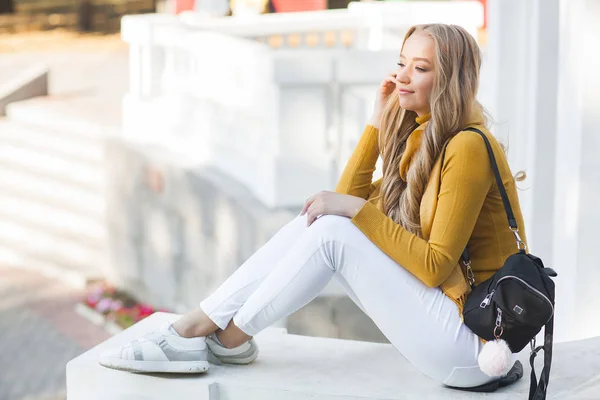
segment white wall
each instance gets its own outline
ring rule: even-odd
[[[593,0],[560,0],[560,50],[558,60],[560,82],[558,90],[557,135],[557,156],[556,161],[554,231],[553,266],[560,274],[557,287],[557,340],[577,339],[600,335],[600,320],[596,317],[600,308],[600,297],[597,292],[600,279],[600,264],[598,260],[600,215],[600,76],[600,2]]]
[[[600,46],[600,2],[591,0],[490,0],[489,36],[486,71],[490,82],[488,107],[495,118],[494,133],[509,145],[509,161],[513,171],[524,169],[529,176],[520,186],[523,190],[519,193],[531,252],[541,257],[547,266],[554,268],[560,274],[556,281],[556,318],[555,339],[560,342],[600,335],[600,321],[592,317],[600,307],[600,298],[596,295],[600,274],[597,252],[600,236],[597,232],[600,219],[600,176],[598,172],[600,148],[600,57],[597,50]]]

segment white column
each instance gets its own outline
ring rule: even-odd
[[[533,251],[540,256],[549,261],[552,254],[553,244],[554,214],[554,185],[556,154],[556,135],[557,107],[559,32],[558,16],[559,12],[559,0],[535,0],[533,6],[533,17],[531,23],[532,44],[531,48],[532,68],[534,73],[530,82],[532,93],[530,115],[532,132],[534,136],[530,139],[529,164],[533,172],[531,193],[532,197],[532,205],[530,211],[532,225],[529,229],[532,237],[530,244]]]
[[[597,261],[600,219],[600,176],[597,172],[600,166],[600,113],[597,105],[600,101],[600,56],[596,50],[600,42],[600,2],[592,0],[491,0],[490,5],[490,25],[487,68],[493,85],[492,103],[488,105],[497,123],[494,130],[509,146],[509,159],[513,170],[526,169],[529,178],[519,185],[528,191],[520,192],[531,250],[559,273],[556,283],[556,341],[566,341],[600,335],[600,322],[595,316],[600,306],[596,283],[600,281],[600,269]]]
[[[164,67],[164,50],[158,46],[152,45],[147,45],[142,48],[142,66],[141,71],[142,83],[142,95],[151,98],[157,96],[160,91],[160,80]]]
[[[150,141],[154,140],[155,133],[163,130],[158,126],[161,121],[160,111],[153,103],[161,94],[160,80],[165,66],[164,51],[156,41],[156,30],[159,26],[178,24],[178,19],[175,15],[153,14],[124,16],[121,23],[121,36],[123,41],[129,44],[129,90],[123,99],[123,135],[133,140]]]
[[[488,105],[495,122],[493,131],[508,147],[508,156],[513,172],[525,170],[529,178],[517,186],[525,190],[519,192],[531,251],[546,260],[551,260],[553,245],[554,185],[556,142],[557,87],[558,83],[557,63],[558,59],[558,0],[491,0],[489,12],[488,69],[492,83],[492,104]]]
[[[598,173],[600,148],[600,73],[600,56],[596,50],[600,42],[600,2],[592,0],[561,0],[561,30],[559,59],[558,122],[555,198],[554,266],[559,273],[557,281],[557,313],[556,338],[559,341],[580,339],[600,335],[600,322],[596,316],[600,305],[597,284],[600,280],[600,270],[598,261],[598,252],[600,217],[600,177]]]

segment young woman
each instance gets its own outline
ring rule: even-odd
[[[483,139],[476,133],[463,129],[473,126],[483,131],[491,142],[518,225],[524,226],[514,179],[501,146],[486,129],[482,108],[476,100],[481,59],[477,43],[463,28],[451,25],[417,25],[408,31],[399,56],[398,68],[380,84],[373,115],[345,169],[334,192],[323,191],[307,199],[300,215],[286,225],[194,310],[172,324],[103,355],[99,363],[108,367],[140,372],[200,372],[208,370],[208,362],[250,363],[259,353],[252,337],[279,319],[294,312],[315,298],[331,279],[337,279],[350,297],[375,323],[396,349],[419,370],[437,382],[450,386],[468,388],[486,384],[494,380],[479,369],[477,359],[483,343],[462,321],[462,308],[470,289],[459,261],[462,251],[468,246],[476,283],[484,281],[500,268],[507,257],[516,252],[514,236],[506,226],[506,217]],[[383,178],[372,183],[372,176],[379,155],[383,160]]]

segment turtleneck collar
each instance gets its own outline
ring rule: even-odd
[[[419,117],[418,115],[416,118],[416,123],[420,125],[423,125],[424,123],[429,121],[431,117],[431,113],[428,113],[424,115]]]

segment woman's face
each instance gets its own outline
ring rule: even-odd
[[[397,87],[400,105],[402,108],[416,112],[418,116],[422,116],[430,112],[430,96],[433,85],[434,75],[433,66],[434,54],[434,43],[432,38],[428,35],[422,32],[414,32],[404,43],[400,57],[399,67],[397,73],[397,79],[400,83]]]

